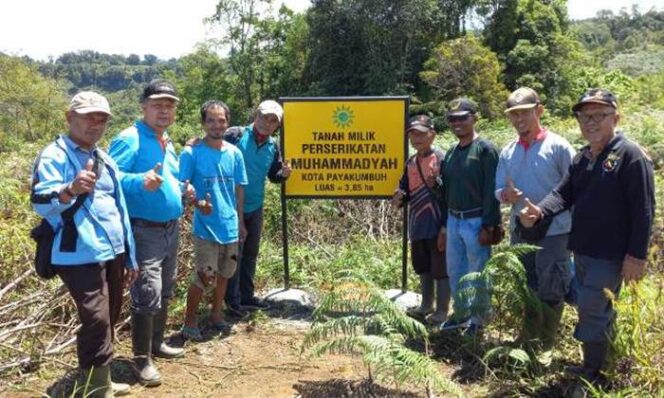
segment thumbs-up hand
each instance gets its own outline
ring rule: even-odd
[[[154,168],[147,172],[144,177],[143,184],[144,188],[149,191],[153,191],[158,190],[163,181],[163,179],[159,174],[162,166],[161,163],[157,163]]]
[[[72,182],[68,187],[70,192],[76,196],[86,192],[90,192],[93,190],[96,183],[96,176],[93,170],[94,161],[91,157],[87,162],[83,170],[80,171]]]
[[[506,177],[506,185],[504,189],[503,187],[502,197],[505,203],[514,204],[520,201],[523,197],[523,192],[515,187],[514,183],[511,177]]]
[[[438,169],[434,169],[431,175],[428,175],[424,178],[426,178],[425,184],[431,188],[435,187],[437,184],[437,179],[439,176],[439,171]]]
[[[199,200],[196,203],[196,207],[201,213],[201,214],[206,216],[211,214],[213,209],[213,206],[211,201],[211,197],[210,193],[206,193],[205,199]]]
[[[291,164],[290,166],[290,161],[287,159],[282,162],[282,164],[281,173],[284,178],[288,178],[290,175],[292,171]]]
[[[196,191],[194,187],[190,184],[189,180],[185,180],[182,191],[183,196],[185,199],[186,203],[193,203],[195,200]]]
[[[542,218],[542,213],[541,209],[537,206],[531,203],[529,199],[525,197],[525,206],[520,212],[519,216],[521,223],[524,227],[530,228],[538,221]]]

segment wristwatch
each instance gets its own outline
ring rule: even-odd
[[[68,196],[72,197],[76,197],[77,195],[71,189],[71,184],[68,184],[63,190],[63,192],[67,194]]]

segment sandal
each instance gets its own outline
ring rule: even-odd
[[[210,320],[210,326],[217,331],[222,332],[230,332],[232,325],[224,320],[217,322]]]
[[[181,334],[184,339],[188,340],[199,341],[203,339],[203,337],[199,328],[197,327],[190,327],[183,325],[181,329]]]

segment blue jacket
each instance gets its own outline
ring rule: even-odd
[[[267,178],[274,183],[280,183],[287,179],[281,175],[282,160],[278,144],[274,137],[270,137],[262,144],[258,145],[254,136],[253,127],[253,123],[245,127],[232,127],[228,129],[224,135],[224,139],[239,148],[243,156],[248,180],[248,184],[244,188],[244,213],[249,213],[263,207],[265,188],[265,179]]]
[[[168,135],[163,133],[167,143],[164,150],[158,140],[154,131],[140,119],[132,126],[122,131],[112,140],[109,150],[109,154],[117,163],[120,173],[120,179],[126,198],[130,218],[140,218],[156,222],[166,222],[179,218],[183,212],[181,185],[178,179],[179,173],[178,157]],[[143,186],[144,175],[158,163],[162,163],[162,167],[159,173],[163,179],[161,186],[154,192],[147,191]]]
[[[75,252],[60,252],[60,243],[62,236],[63,222],[60,214],[74,204],[74,199],[69,203],[61,203],[58,197],[61,190],[73,180],[82,168],[82,167],[61,136],[42,151],[33,168],[33,192],[32,199],[33,209],[48,221],[56,233],[54,240],[51,259],[53,264],[65,266],[100,262],[111,260],[121,253],[116,253],[108,237],[108,233],[103,227],[99,221],[90,197],[82,205],[74,215],[74,221],[78,235]],[[99,148],[97,152],[105,164],[105,169],[110,175],[116,188],[114,194],[116,205],[120,213],[125,241],[126,267],[137,269],[134,240],[129,220],[127,209],[123,192],[118,180],[118,170],[114,161]]]

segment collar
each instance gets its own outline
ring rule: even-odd
[[[65,144],[70,150],[75,151],[73,152],[78,151],[91,155],[96,152],[97,147],[96,145],[91,149],[90,150],[84,149],[79,145],[73,141],[69,135],[62,135],[63,140]]]
[[[522,146],[527,150],[528,149],[537,142],[539,141],[543,141],[546,137],[548,132],[545,128],[541,128],[540,130],[535,137],[533,141],[529,143],[528,141],[524,139],[519,136],[517,143]]]
[[[271,135],[265,135],[259,134],[256,130],[254,125],[252,123],[252,134],[256,143],[259,146],[265,143],[269,140],[270,136]]]
[[[612,138],[597,156],[595,159],[599,158],[610,152],[618,150],[623,144],[625,137],[620,131],[616,131],[616,135]],[[589,145],[585,145],[582,149],[583,156],[591,160],[593,159],[591,149]]]

